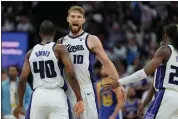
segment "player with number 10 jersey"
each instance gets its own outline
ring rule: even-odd
[[[83,32],[82,26],[85,22],[85,12],[82,7],[76,6],[72,6],[69,10],[67,20],[69,24],[70,32],[69,34],[63,37],[58,40],[58,43],[65,45],[68,51],[69,55],[74,67],[74,70],[76,74],[80,87],[82,96],[84,100],[84,105],[85,109],[83,114],[80,117],[80,119],[98,119],[97,103],[96,100],[95,95],[96,97],[95,90],[95,82],[93,74],[93,68],[95,56],[97,57],[97,58],[102,64],[106,70],[106,71],[109,75],[113,77],[118,78],[118,75],[116,70],[113,64],[108,58],[106,54],[98,37],[94,35],[92,35],[84,31]],[[66,92],[69,99],[71,109],[73,110],[74,105],[76,102],[75,95],[74,97],[73,92],[69,85],[68,91]],[[73,119],[77,119],[74,113],[72,111],[72,117]]]

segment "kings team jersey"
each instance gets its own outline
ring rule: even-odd
[[[40,44],[35,45],[33,49],[32,50],[29,60],[31,68],[31,70],[33,77],[33,89],[40,88],[54,88],[63,87],[64,85],[64,80],[62,76],[61,77],[63,69],[63,64],[57,60],[53,50],[53,48],[55,44],[54,42],[50,42],[44,45]]]
[[[172,45],[168,45],[169,49],[170,47],[171,52],[172,52],[170,57],[168,61],[165,65],[163,64],[161,64],[157,70],[156,70],[154,78],[154,84],[153,84],[155,88],[157,91],[161,89],[166,89],[178,91],[178,50],[175,49]]]
[[[90,50],[87,44],[87,41],[89,34],[85,32],[83,32],[83,33],[76,37],[74,37],[67,35],[62,38],[61,43],[61,44],[65,45],[68,51],[70,59],[73,64],[75,73],[77,77],[79,84],[82,85],[89,84],[95,82],[94,80],[93,73],[93,69],[95,56]]]

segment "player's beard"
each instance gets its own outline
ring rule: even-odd
[[[70,31],[74,34],[77,34],[81,29],[81,25],[77,26],[79,28],[74,28],[73,25],[69,25],[69,27]]]

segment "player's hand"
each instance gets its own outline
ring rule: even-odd
[[[19,105],[16,105],[18,106],[14,109],[13,114],[17,119],[19,119],[19,115],[22,114],[24,114],[23,106]]]
[[[116,119],[114,118],[116,117],[111,115],[108,119]]]
[[[118,88],[120,86],[121,86],[118,81],[118,79],[114,79],[110,77],[107,78],[111,80],[110,82],[106,83],[103,85],[102,86],[103,89],[106,90]]]
[[[80,117],[81,113],[83,113],[84,109],[84,105],[83,101],[78,101],[75,105],[74,107],[74,111],[77,117]]]
[[[137,112],[139,116],[144,116],[144,109],[143,105],[141,105],[138,110],[138,112]]]

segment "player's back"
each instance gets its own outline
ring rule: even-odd
[[[178,52],[172,45],[168,45],[169,49],[170,47],[171,53],[170,57],[166,64],[164,64],[160,65],[158,69],[156,70],[154,78],[154,86],[157,91],[160,89],[165,89],[163,88],[168,89],[178,91]]]
[[[64,83],[63,77],[60,75],[62,75],[63,67],[62,63],[61,63],[57,60],[53,50],[53,48],[55,44],[54,42],[48,42],[47,44],[43,45],[44,44],[39,44],[35,45],[33,49],[32,50],[29,60],[31,68],[31,70],[33,77],[33,89],[40,88],[44,88],[51,89],[59,87],[63,87]]]

